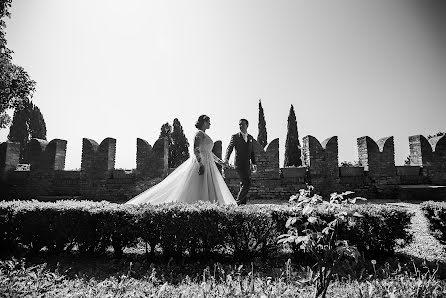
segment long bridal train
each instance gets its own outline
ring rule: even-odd
[[[204,169],[204,173],[199,176],[199,164],[195,155],[193,155],[176,169],[160,183],[147,190],[128,201],[126,204],[142,204],[146,203],[153,204],[160,204],[172,202],[176,202],[193,203],[199,201],[206,201],[222,205],[237,204],[226,184],[215,163],[217,157],[212,153],[213,143],[212,139],[205,133],[199,130],[197,133],[201,140],[199,148]]]

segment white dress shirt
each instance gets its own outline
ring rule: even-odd
[[[245,133],[241,132],[242,135],[245,142],[247,142],[248,133]]]

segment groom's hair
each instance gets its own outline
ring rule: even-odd
[[[239,120],[239,122],[244,121],[248,127],[249,125],[249,123],[247,119],[242,118],[242,119]]]

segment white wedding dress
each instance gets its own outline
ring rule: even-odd
[[[215,163],[222,161],[212,153],[213,145],[213,140],[204,132],[200,130],[196,132],[194,154],[162,181],[158,184],[145,191],[125,203],[128,204],[142,204],[146,203],[153,204],[160,204],[174,202],[194,203],[200,201],[210,202],[222,205],[237,204],[226,184]],[[204,167],[204,173],[199,176],[199,164],[196,158],[200,158]]]

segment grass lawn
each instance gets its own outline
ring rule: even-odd
[[[183,260],[179,261],[158,259],[152,260],[146,259],[143,246],[140,250],[126,251],[125,256],[117,260],[109,255],[97,257],[88,257],[71,254],[49,255],[44,252],[31,258],[0,261],[0,297],[313,297],[314,286],[308,284],[307,280],[310,270],[290,263],[283,257],[265,261],[257,258],[236,263],[219,260]],[[446,297],[446,248],[429,233],[427,221],[419,207],[419,202],[366,201],[366,204],[395,204],[403,207],[414,213],[411,229],[415,237],[412,243],[398,250],[395,257],[380,264],[365,264],[365,270],[354,269],[352,273],[336,280],[329,289],[328,297]],[[249,203],[253,204],[264,204],[273,202],[256,200]],[[282,204],[287,201],[276,201]]]

